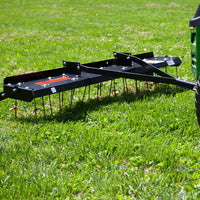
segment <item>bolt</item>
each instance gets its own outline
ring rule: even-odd
[[[115,51],[113,55],[116,57],[117,55],[117,53]]]
[[[13,90],[12,90],[14,93],[17,92],[18,89],[17,88],[13,88]]]
[[[63,65],[66,66],[67,62],[65,61],[64,60]]]
[[[129,57],[128,55],[127,60],[130,60],[130,56]]]
[[[7,95],[4,93],[2,93],[1,96],[4,97]]]
[[[23,84],[20,82],[18,82],[17,85],[20,86]]]

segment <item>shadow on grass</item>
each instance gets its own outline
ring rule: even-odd
[[[91,99],[84,101],[79,101],[70,107],[70,106],[63,107],[62,111],[57,112],[52,115],[48,114],[47,113],[44,120],[44,116],[38,116],[37,119],[34,116],[34,115],[26,117],[13,118],[13,120],[18,120],[22,122],[31,123],[40,123],[51,122],[55,121],[56,122],[60,122],[64,123],[70,121],[87,121],[87,114],[92,111],[97,111],[99,108],[116,102],[123,103],[123,102],[130,103],[137,101],[141,101],[145,99],[145,101],[151,101],[153,97],[154,98],[158,98],[163,95],[172,96],[176,95],[178,93],[184,92],[185,90],[181,88],[174,86],[162,85],[155,89],[151,90],[141,90],[141,91],[137,93],[135,92],[123,93],[119,95],[110,96],[103,97],[99,97],[99,99]]]

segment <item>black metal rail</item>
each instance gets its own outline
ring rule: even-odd
[[[63,68],[49,70],[26,74],[15,76],[8,77],[4,79],[4,91],[0,93],[0,101],[9,98],[30,102],[35,98],[44,96],[69,90],[86,86],[122,77],[132,79],[151,82],[172,84],[189,89],[193,90],[196,85],[195,83],[176,78],[159,69],[161,68],[171,66],[178,66],[182,63],[178,57],[154,57],[152,52],[142,54],[132,55],[129,53],[122,53],[114,52],[114,59],[110,59],[106,60],[83,64],[75,62],[63,61]]]

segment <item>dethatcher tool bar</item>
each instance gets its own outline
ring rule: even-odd
[[[63,68],[49,70],[27,74],[20,75],[16,76],[8,77],[4,79],[4,91],[0,95],[0,100],[7,98],[11,98],[25,101],[30,102],[35,98],[44,96],[63,91],[69,90],[110,80],[124,75],[122,72],[132,72],[140,74],[147,74],[152,75],[152,69],[148,70],[147,67],[142,66],[136,62],[126,59],[132,55],[128,54],[123,54],[115,53],[115,59],[106,60],[82,65],[79,63],[63,61]],[[145,64],[148,60],[157,66],[157,68],[165,66],[168,66],[167,59],[173,59],[166,57],[162,59],[161,58],[156,58],[150,53],[134,56],[134,58],[139,58],[139,60],[146,59]],[[170,62],[175,63],[179,66],[180,62],[177,58]]]
[[[114,52],[114,59],[105,60],[101,61],[84,64],[77,63],[75,62],[63,61],[63,68],[49,70],[26,74],[16,76],[8,77],[4,79],[4,91],[0,95],[0,100],[8,98],[30,102],[35,98],[42,97],[44,96],[90,85],[103,82],[117,78],[121,78],[121,77],[144,81],[149,81],[159,83],[163,83],[172,84],[189,89],[193,89],[196,84],[192,82],[178,79],[159,69],[168,66],[178,66],[182,63],[178,57],[154,57],[152,52],[135,55],[131,55],[130,53],[120,53]]]

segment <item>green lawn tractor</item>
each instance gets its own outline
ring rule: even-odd
[[[191,39],[191,59],[192,71],[197,81],[196,87],[195,102],[197,118],[199,124],[200,126],[200,4],[193,19],[190,20]]]

